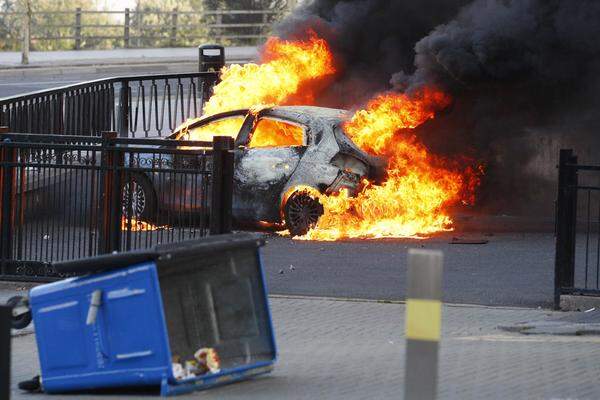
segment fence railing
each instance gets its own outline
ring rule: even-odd
[[[0,280],[50,280],[58,277],[52,266],[53,262],[85,257],[116,251],[145,248],[161,243],[173,242],[213,234],[225,233],[231,229],[232,180],[233,170],[232,139],[219,137],[213,142],[117,138],[116,132],[108,132],[99,137],[0,133]]]
[[[11,50],[27,46],[37,50],[60,49],[89,49],[122,47],[128,48],[188,46],[207,41],[231,45],[256,45],[262,42],[270,33],[272,25],[296,5],[296,0],[288,0],[275,9],[184,11],[176,9],[165,11],[154,11],[129,9],[110,11],[96,11],[78,9],[67,11],[0,12],[0,49]]]
[[[560,308],[560,295],[589,295],[600,296],[600,166],[578,164],[578,160],[572,150],[560,150],[558,189],[556,204],[556,241],[555,264],[555,289],[554,304],[556,309]]]
[[[219,78],[217,72],[197,72],[192,73],[119,77],[95,80],[7,98],[0,98],[0,126],[7,126],[11,132],[69,135],[99,136],[103,131],[117,131],[120,137],[160,137],[168,135],[180,124],[189,118],[201,116],[204,103],[210,95],[212,88]]]

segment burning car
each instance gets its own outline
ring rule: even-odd
[[[210,140],[215,136],[231,136],[235,138],[235,151],[233,217],[236,226],[261,227],[270,226],[289,230],[292,235],[303,235],[315,224],[324,211],[315,193],[332,194],[344,189],[351,195],[356,195],[364,179],[380,181],[385,173],[385,161],[360,150],[344,133],[342,125],[348,116],[345,110],[308,106],[279,106],[257,110],[244,109],[216,114],[187,122],[177,129],[169,139]],[[142,216],[154,215],[158,211],[181,207],[181,199],[161,199],[163,181],[155,179],[149,174],[134,176],[131,189],[125,185],[124,196],[132,196],[135,214]]]

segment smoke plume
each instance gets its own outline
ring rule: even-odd
[[[556,178],[555,166],[560,147],[573,147],[586,161],[595,162],[600,143],[600,102],[597,95],[600,89],[600,2],[596,0],[497,0],[453,1],[315,0],[302,7],[279,26],[279,34],[294,38],[311,28],[327,39],[334,49],[342,70],[335,84],[318,102],[322,105],[352,108],[376,92],[390,89],[406,92],[433,85],[450,93],[455,100],[452,107],[419,128],[417,133],[433,152],[444,155],[468,155],[484,162],[487,170],[479,198],[479,208],[498,213],[536,212],[546,215],[551,214]]]

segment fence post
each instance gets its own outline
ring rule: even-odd
[[[12,312],[12,307],[4,306],[0,306],[0,399],[10,399],[10,372],[11,350],[11,334]]]
[[[22,55],[21,64],[25,65],[29,64],[29,58],[31,38],[30,31],[32,14],[31,7],[31,3],[29,0],[25,2],[26,10],[22,23],[22,36],[21,51]]]
[[[233,138],[224,136],[214,136],[213,141],[212,172],[211,177],[212,181],[211,202],[209,229],[211,235],[227,233],[231,232],[232,224],[233,175],[234,155],[232,151],[234,146],[234,142]]]
[[[437,389],[438,363],[439,342],[441,334],[441,305],[443,254],[439,251],[415,249],[409,249],[408,256],[408,274],[405,324],[406,342],[405,377],[405,400],[435,400]]]
[[[560,309],[560,303],[561,287],[574,287],[574,271],[576,232],[577,210],[577,189],[573,188],[578,183],[577,169],[569,164],[577,164],[577,157],[573,155],[573,150],[569,149],[561,149],[559,157],[558,174],[558,190],[556,204],[557,209],[556,214],[555,265],[554,288],[554,307],[556,310]]]
[[[124,45],[125,49],[130,47],[130,10],[129,8],[125,8],[124,19]]]
[[[4,145],[10,143],[10,139],[4,139],[2,142],[3,145],[0,151],[1,183],[0,187],[2,191],[0,209],[1,213],[0,218],[0,254],[1,260],[0,273],[6,274],[5,267],[7,261],[12,260],[12,250],[14,229],[14,200],[16,180],[16,174],[14,165],[8,165],[16,162],[16,153],[14,148]]]
[[[100,223],[101,226],[98,245],[99,253],[108,253],[120,250],[121,232],[121,217],[122,213],[121,204],[121,168],[123,165],[122,158],[119,152],[115,150],[115,140],[117,136],[117,132],[102,132],[101,167],[101,185],[102,191],[100,204],[101,210],[100,214],[101,218]]]
[[[118,131],[119,137],[127,138],[129,134],[130,101],[129,97],[129,81],[125,79],[121,81],[121,86],[119,95],[120,101],[118,109],[119,114],[118,119]]]
[[[178,13],[178,9],[176,8],[172,10],[171,19],[171,31],[170,44],[171,48],[176,46],[177,38],[177,31]]]
[[[81,48],[81,18],[82,14],[81,12],[81,8],[77,7],[79,8],[76,8],[75,19],[75,50],[80,50]]]

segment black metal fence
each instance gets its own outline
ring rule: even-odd
[[[116,251],[145,248],[156,244],[227,232],[231,229],[231,210],[233,158],[231,138],[216,137],[214,142],[182,141],[160,139],[118,138],[116,132],[107,132],[102,137],[5,133],[0,135],[0,186],[2,193],[0,200],[0,279],[48,280],[57,277],[51,263]]]
[[[571,150],[560,150],[558,192],[556,203],[556,242],[555,265],[555,289],[554,304],[556,309],[560,308],[560,296],[565,294],[574,295],[587,295],[600,296],[600,166],[578,164],[578,160]]]
[[[176,127],[187,119],[201,115],[204,102],[210,95],[212,88],[218,79],[218,72],[196,72],[190,73],[119,77],[102,79],[6,98],[0,99],[0,126],[7,126],[11,132],[68,135],[97,136],[106,131],[117,131],[119,137],[163,137],[171,133]]]

